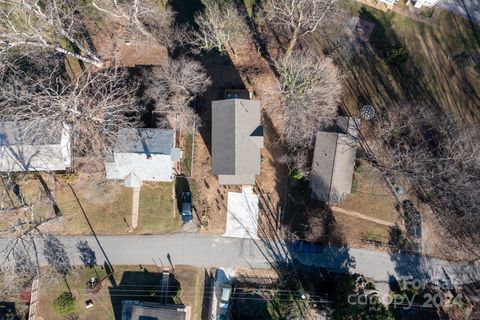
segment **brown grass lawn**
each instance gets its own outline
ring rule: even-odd
[[[143,270],[138,266],[114,266],[115,273],[113,275],[117,286],[115,288],[109,278],[105,279],[99,292],[94,295],[85,291],[85,283],[92,277],[104,278],[106,274],[102,267],[96,267],[96,271],[88,268],[78,268],[67,277],[68,283],[77,301],[76,308],[77,319],[101,320],[118,319],[121,314],[121,300],[141,300],[159,302],[159,293],[161,286],[161,274],[155,266],[142,266]],[[200,320],[204,293],[204,269],[178,265],[175,269],[174,278],[170,283],[173,287],[178,280],[178,291],[172,289],[172,297],[179,302],[192,307],[192,320]],[[41,279],[37,320],[46,320],[67,319],[59,314],[53,309],[53,300],[63,292],[68,290],[63,280],[56,281]],[[89,299],[93,299],[94,307],[86,310],[84,302]]]
[[[204,296],[205,278],[205,271],[206,270],[189,266],[180,266],[175,266],[175,278],[180,282],[181,286],[179,297],[182,303],[191,307],[192,320],[200,320],[201,318],[203,301]]]
[[[375,241],[384,243],[388,243],[390,240],[391,228],[353,217],[338,213],[333,213],[335,219],[339,234],[343,234],[344,238],[348,244],[354,247],[357,246],[361,246],[365,245],[364,240]]]
[[[355,52],[351,60],[338,61],[347,70],[346,78],[346,91],[343,96],[344,107],[357,115],[359,106],[366,101],[372,103],[381,110],[399,101],[415,101],[419,106],[432,107],[439,111],[450,112],[469,122],[480,121],[480,78],[474,67],[473,59],[480,54],[480,25],[471,25],[467,20],[442,10],[434,26],[429,26],[392,12],[382,12],[355,2],[347,2],[354,15],[375,24],[375,28],[365,49]],[[390,47],[403,47],[407,52],[408,60],[399,66],[386,65],[385,61],[386,53]],[[417,111],[412,109],[413,114]]]
[[[350,194],[344,204],[339,206],[345,209],[355,211],[362,214],[394,223],[399,221],[398,211],[395,209],[396,201],[384,180],[383,180],[378,171],[376,171],[370,166],[366,164],[364,165],[358,166],[354,174],[354,185],[351,196]]]
[[[172,183],[157,183],[155,184],[143,184],[140,194],[140,207],[139,226],[136,232],[139,233],[169,233],[177,230],[181,224],[181,218],[179,212],[174,210],[172,196]]]
[[[113,182],[98,184],[95,178],[87,176],[66,179],[58,175],[55,183],[49,175],[43,175],[54,197],[61,212],[62,217],[40,227],[43,231],[69,235],[92,234],[90,229],[83,213],[82,207],[95,232],[100,235],[105,234],[124,234],[129,233],[129,225],[131,220],[132,190],[124,187],[121,182]],[[143,184],[140,195],[139,227],[132,233],[143,234],[169,233],[176,231],[181,225],[180,215],[174,215],[172,193],[172,183]],[[38,181],[32,177],[20,183],[21,190],[28,204],[32,202],[42,218],[54,217],[52,207]],[[68,184],[70,181],[74,193]]]

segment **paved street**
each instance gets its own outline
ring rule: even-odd
[[[168,266],[170,262],[167,257],[169,256],[172,264],[182,264],[203,267],[220,267],[233,268],[237,267],[256,268],[271,268],[270,262],[279,261],[284,261],[288,258],[292,257],[306,264],[324,267],[336,272],[356,272],[379,281],[388,281],[390,276],[412,276],[418,279],[430,278],[436,281],[450,281],[454,283],[462,281],[469,282],[480,279],[479,264],[457,263],[439,259],[425,258],[404,254],[391,255],[374,250],[336,247],[326,248],[320,253],[311,253],[295,251],[288,253],[287,246],[276,243],[258,241],[246,239],[204,235],[189,233],[179,233],[170,235],[140,236],[102,236],[98,239],[111,264],[116,265],[150,265],[154,264]],[[79,240],[87,241],[96,256],[97,264],[104,264],[105,258],[95,238],[91,236],[60,237],[69,254],[72,264],[81,265],[76,244]],[[0,240],[0,249],[8,246],[9,239],[4,238]],[[45,266],[46,262],[40,253],[40,263]],[[37,246],[41,248],[43,241],[36,239]],[[3,251],[0,256],[2,262],[4,258]]]
[[[437,5],[453,13],[464,16],[466,18],[477,24],[480,24],[480,1],[476,0],[441,0]]]

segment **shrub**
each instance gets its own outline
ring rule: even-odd
[[[399,66],[401,65],[408,60],[408,55],[407,50],[401,47],[392,47],[387,49],[385,63],[391,66]]]
[[[74,296],[71,293],[67,292],[63,292],[60,296],[55,299],[53,303],[53,306],[56,312],[63,315],[67,315],[71,314],[75,312],[76,305],[76,301]]]

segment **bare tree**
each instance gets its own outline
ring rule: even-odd
[[[471,241],[478,246],[480,237],[480,178],[480,146],[478,142],[479,128],[465,125],[450,115],[439,116],[438,108],[434,110],[422,108],[415,104],[406,104],[395,106],[390,106],[383,118],[376,122],[376,139],[372,147],[375,151],[376,159],[385,171],[393,175],[401,174],[409,178],[412,182],[422,200],[428,203],[435,213],[438,222],[455,235]]]
[[[335,12],[335,6],[338,0],[272,0],[269,8],[266,9],[268,19],[283,31],[289,33],[289,40],[287,48],[287,56],[292,53],[299,39],[310,33],[314,32],[326,22],[327,18]]]
[[[63,54],[68,55],[99,68],[103,66],[101,60],[87,45],[84,36],[85,31],[76,6],[75,1],[59,0],[46,1],[36,0],[0,0],[0,51],[9,51],[16,48],[31,49],[38,51],[38,49],[51,50]]]
[[[203,12],[199,14],[195,17],[195,21],[198,26],[198,30],[194,35],[194,44],[201,49],[206,50],[214,49],[222,53],[226,51],[225,46],[232,41],[242,41],[248,37],[248,27],[245,21],[245,17],[238,9],[236,5],[233,1],[201,0],[205,8]]]
[[[52,69],[40,67],[41,72],[33,74],[31,69],[23,70],[19,61],[15,59],[15,63],[10,64],[0,87],[0,115],[3,121],[13,121],[21,123],[27,127],[24,141],[33,144],[55,134],[65,126],[69,128],[70,137],[73,143],[73,149],[74,155],[82,155],[92,157],[102,157],[112,145],[116,138],[117,131],[121,128],[135,126],[140,116],[141,109],[135,96],[137,89],[137,84],[129,80],[128,72],[124,70],[113,69],[95,73],[86,71],[83,76],[72,81],[66,78],[60,64],[56,65],[52,62]],[[30,57],[22,57],[23,60],[29,61]]]
[[[177,60],[170,59],[168,63],[164,66],[156,68],[152,74],[144,77],[148,82],[147,84],[146,95],[156,101],[156,111],[161,111],[180,115],[180,123],[183,128],[187,128],[191,126],[194,118],[199,122],[198,116],[195,114],[194,110],[190,105],[193,99],[204,92],[212,83],[205,70],[200,63],[189,58],[183,57]]]
[[[182,42],[187,34],[182,26],[174,26],[173,21],[176,13],[168,6],[160,7],[158,1],[152,0],[136,0],[118,1],[114,0],[103,4],[103,6],[97,4],[97,1],[92,1],[92,6],[100,12],[114,18],[125,26],[127,33],[136,34],[140,32],[145,38],[162,43],[171,45],[175,42]]]
[[[37,267],[22,245],[17,245],[12,252],[12,263],[4,263],[0,269],[0,299],[8,298],[9,296],[16,295],[22,290],[30,286],[33,279],[37,276]]]
[[[284,100],[285,109],[284,113],[285,121],[284,138],[295,165],[299,170],[306,171],[309,156],[306,154],[312,147],[314,137],[321,123],[322,117],[331,117],[336,115],[341,92],[340,74],[332,60],[324,56],[318,57],[308,52],[296,52],[291,55],[285,55],[277,67],[280,73],[281,90]]]

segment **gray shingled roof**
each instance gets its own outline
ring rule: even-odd
[[[41,122],[36,122],[35,126],[26,122],[12,122],[10,121],[0,122],[0,146],[5,146],[22,145],[26,144],[31,145],[53,145],[60,144],[62,135],[62,126],[58,126],[58,130],[51,130],[49,135],[45,135],[45,130],[42,129],[46,126],[50,127],[54,124],[51,121],[45,120]]]
[[[351,191],[352,182],[356,151],[358,134],[359,120],[347,117],[339,117],[337,123],[337,132],[318,132],[316,136],[315,146],[310,177],[310,187],[319,200],[334,203],[342,203]]]
[[[134,153],[157,154],[163,154],[170,155],[172,150],[174,137],[174,131],[171,129],[133,128],[125,128],[118,131],[117,140],[115,146],[115,153]]]
[[[122,320],[137,320],[148,319],[171,320],[185,320],[186,318],[185,305],[175,305],[163,304],[151,302],[125,300],[121,303],[123,304],[122,311]]]
[[[263,146],[263,130],[261,130],[260,115],[260,102],[255,100],[235,99],[226,99],[228,100],[212,101],[212,172],[216,175],[236,175],[240,176],[251,175],[256,175],[260,173],[260,150]]]

